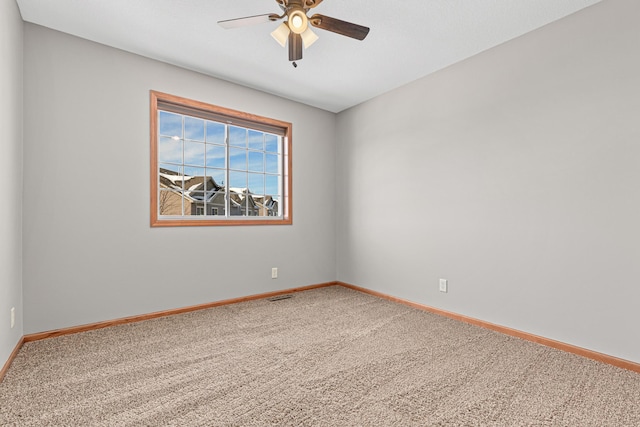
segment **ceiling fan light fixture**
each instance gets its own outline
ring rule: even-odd
[[[309,11],[320,4],[325,0],[275,0],[280,7],[282,14],[266,14],[218,21],[219,25],[226,29],[235,28],[269,21],[273,22],[287,19],[271,32],[271,36],[285,49],[288,45],[289,61],[293,62],[294,67],[297,66],[295,61],[301,60],[303,56],[303,50],[308,48],[318,40],[318,36],[310,29],[312,27],[331,32],[358,40],[364,40],[369,32],[369,28],[349,22],[319,14],[314,14],[310,17],[306,16]]]
[[[312,31],[310,27],[308,27],[307,30],[302,33],[301,36],[305,49],[310,47],[311,45],[317,41],[319,37]]]
[[[272,33],[271,31],[271,36],[283,47],[285,47],[287,42],[290,31],[288,25],[285,23],[281,23]]]
[[[308,19],[304,11],[300,9],[296,9],[288,14],[288,23],[289,29],[293,32],[297,34],[302,34],[307,30],[308,26]]]

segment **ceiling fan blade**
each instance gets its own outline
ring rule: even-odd
[[[222,27],[226,29],[230,29],[259,24],[268,22],[276,20],[280,18],[278,15],[272,14],[266,14],[262,15],[259,15],[240,18],[232,19],[228,20],[218,21],[218,24]]]
[[[305,8],[309,9],[314,8],[320,4],[324,0],[305,0],[304,5]]]
[[[359,40],[363,40],[368,35],[370,28],[348,22],[318,14],[314,14],[308,21],[315,27],[336,33]]]
[[[303,55],[303,43],[301,35],[290,31],[288,43],[289,47],[289,61],[294,61],[301,60]]]

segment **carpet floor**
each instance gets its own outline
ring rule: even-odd
[[[640,374],[604,364],[340,287],[335,286],[297,293],[282,301],[258,300],[28,343],[21,349],[0,386],[0,426],[485,426],[640,426]]]

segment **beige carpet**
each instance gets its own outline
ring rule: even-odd
[[[640,374],[634,373],[336,286],[294,294],[293,298],[276,302],[260,300],[25,344],[0,386],[0,426],[415,426],[640,426]]]

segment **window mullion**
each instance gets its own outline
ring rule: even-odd
[[[211,211],[209,209],[208,197],[209,191],[207,187],[208,182],[206,178],[207,174],[205,173],[203,176],[203,214],[205,217],[210,214],[206,213]],[[203,143],[204,151],[203,155],[204,171],[206,171],[208,163],[207,162],[207,137],[206,139],[207,131],[207,123],[205,120],[204,125],[204,139]]]
[[[184,115],[181,120],[182,122],[181,138],[182,144],[182,175],[181,186],[182,190],[181,199],[181,215],[184,216],[185,214],[185,172],[186,168],[185,163],[185,126],[184,122],[186,121]]]
[[[225,127],[225,194],[224,198],[225,202],[225,218],[230,218],[230,210],[231,206],[230,201],[230,191],[229,187],[230,177],[229,164],[230,166],[229,150],[229,126],[228,123]]]
[[[248,173],[249,168],[248,164],[249,160],[249,157],[248,130],[245,134],[245,171],[246,169],[245,176],[245,188],[241,191],[245,192],[242,202],[243,201],[245,205],[244,211],[246,212],[244,214],[247,218],[249,215],[249,206],[248,202],[249,190],[248,180],[249,176],[249,171]]]

